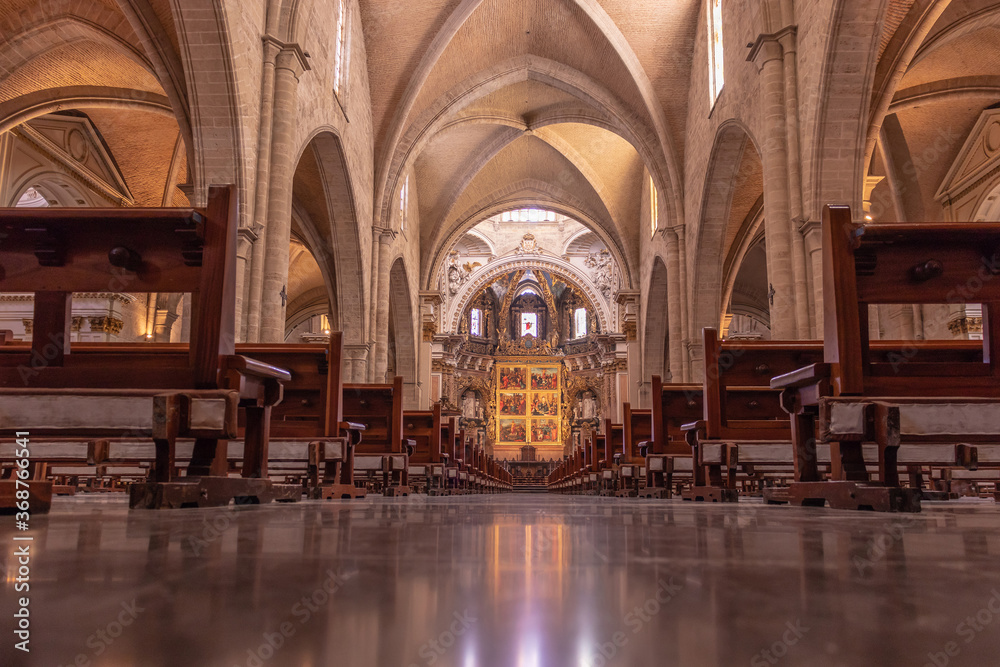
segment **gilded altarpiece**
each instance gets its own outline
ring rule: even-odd
[[[524,359],[498,360],[495,366],[496,408],[494,450],[495,455],[516,458],[524,445],[531,444],[537,449],[539,458],[557,458],[562,455],[563,447],[562,361],[558,358],[533,357]]]

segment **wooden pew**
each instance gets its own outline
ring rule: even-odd
[[[788,492],[793,504],[882,511],[920,511],[920,489],[902,488],[898,467],[905,451],[924,451],[929,459],[949,458],[955,467],[974,467],[983,462],[982,451],[1000,438],[1000,425],[997,421],[1000,388],[1000,223],[914,223],[854,225],[847,206],[826,206],[823,219],[824,299],[824,360],[773,379],[771,386],[783,390],[782,403],[791,416],[794,445],[795,479]],[[873,355],[868,332],[869,306],[875,304],[957,303],[982,303],[984,335],[979,359],[962,363],[900,352],[901,359],[890,362]],[[834,464],[829,480],[822,479],[816,450],[829,447]],[[875,481],[869,481],[864,450],[866,445],[875,445],[878,471]]]
[[[613,456],[618,472],[615,495],[619,497],[637,497],[643,485],[646,468],[646,461],[639,444],[651,442],[652,438],[652,410],[633,409],[627,401],[623,406],[623,426],[621,452],[615,446]]]
[[[365,425],[348,421],[344,417],[344,386],[342,376],[343,332],[332,332],[327,345],[271,345],[251,344],[236,346],[240,351],[289,370],[291,378],[285,385],[285,400],[272,413],[271,438],[276,441],[275,464],[291,465],[291,472],[302,469],[302,455],[306,456],[304,472],[306,493],[310,499],[348,499],[365,497],[366,491],[354,483],[354,452],[364,436]]]
[[[272,407],[280,403],[288,371],[234,354],[235,235],[238,224],[235,187],[212,188],[207,209],[4,209],[0,214],[0,291],[34,292],[34,324],[30,351],[6,344],[0,348],[0,438],[27,431],[37,447],[44,447],[44,437],[96,436],[153,438],[157,455],[148,480],[130,488],[130,507],[139,508],[221,505],[236,499],[263,502],[298,499],[300,492],[272,484],[267,475],[269,420]],[[75,357],[71,344],[71,308],[73,291],[185,292],[194,295],[191,343],[186,350],[138,362],[133,355]],[[246,464],[239,479],[227,476],[227,442],[236,436],[238,410],[243,410],[247,419]],[[177,438],[194,438],[194,450],[183,477],[178,476],[175,455]],[[31,485],[38,512],[50,504],[51,483],[39,481]],[[0,503],[9,506],[18,480],[0,480]]]
[[[444,476],[444,459],[442,449],[442,442],[450,430],[447,424],[442,422],[441,405],[437,402],[430,411],[404,411],[404,436],[415,443],[413,453],[409,458],[408,473],[412,487],[430,495],[438,495],[442,488]]]
[[[682,426],[698,418],[702,413],[702,386],[695,384],[664,384],[657,374],[652,379],[652,405],[651,440],[639,443],[639,448],[645,459],[645,486],[638,492],[640,497],[653,498],[671,498],[674,471],[691,473],[691,448],[685,444]]]
[[[343,405],[345,421],[362,425],[365,429],[363,441],[355,447],[354,473],[363,473],[371,484],[387,496],[409,496],[407,459],[414,446],[413,442],[404,436],[403,405],[403,377],[397,376],[392,384],[344,384]]]
[[[351,461],[354,445],[360,438],[363,427],[340,420],[341,402],[327,399],[342,395],[340,364],[334,361],[334,375],[328,374],[329,359],[341,360],[342,333],[334,332],[328,345],[303,344],[237,344],[235,352],[289,371],[290,379],[284,383],[284,400],[272,409],[267,470],[273,479],[284,475],[305,487],[307,496],[313,498],[364,497],[365,489],[354,487]],[[133,481],[137,466],[147,465],[156,455],[138,444],[96,438],[89,443],[84,440],[67,441],[54,451],[59,473],[50,474],[74,475],[90,491],[89,482],[96,477],[107,482],[98,484],[97,489],[126,488],[119,480]],[[139,365],[155,363],[164,356],[186,354],[186,347],[178,344],[127,344],[79,343],[72,348],[78,364],[95,365],[112,356],[128,355],[130,360]],[[230,472],[242,470],[246,420],[241,418],[239,438],[229,444],[228,455]],[[191,452],[181,444],[175,454],[177,464],[184,465]],[[101,445],[97,460],[87,449],[95,443]],[[0,445],[0,464],[7,460],[6,449]]]
[[[595,471],[597,475],[596,486],[597,495],[608,496],[614,496],[616,492],[618,471],[615,461],[615,453],[623,451],[624,447],[624,424],[615,424],[607,417],[604,421],[604,432],[596,440],[595,458],[597,462]]]
[[[755,453],[781,451],[780,443],[791,442],[791,429],[787,416],[781,406],[778,392],[769,387],[772,377],[817,360],[820,351],[814,342],[721,341],[715,328],[707,328],[702,331],[705,356],[705,371],[702,392],[703,418],[682,427],[693,454],[694,476],[692,487],[682,495],[687,500],[722,502],[738,501],[737,476],[741,454],[750,451]],[[769,460],[769,453],[755,459],[755,465],[782,465],[784,460]]]

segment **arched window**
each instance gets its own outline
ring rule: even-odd
[[[482,310],[475,308],[470,311],[470,325],[469,330],[471,336],[482,337]]]
[[[651,176],[649,181],[650,193],[650,213],[651,235],[655,236],[655,234],[658,228],[658,192]]]
[[[708,8],[709,48],[710,92],[710,104],[714,105],[724,85],[724,59],[722,13],[722,0],[707,0]]]
[[[578,339],[587,336],[587,312],[585,308],[577,308],[574,312],[574,337]]]
[[[335,41],[334,70],[334,93],[339,97],[341,93],[342,83],[344,76],[346,53],[346,42],[347,18],[345,0],[338,0],[338,10]]]

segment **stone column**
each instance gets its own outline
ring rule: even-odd
[[[627,401],[637,408],[641,406],[640,390],[643,384],[644,376],[642,350],[639,343],[638,332],[638,327],[640,319],[640,292],[631,290],[621,290],[616,294],[615,298],[619,307],[621,331],[625,336],[625,353],[627,361],[626,372],[629,379],[627,395],[620,398],[622,402]]]
[[[357,383],[359,384],[368,382],[368,358],[370,347],[367,343],[351,345],[346,344],[343,346],[344,356],[344,379],[345,383]]]
[[[669,366],[672,382],[683,382],[685,377],[685,356],[683,334],[684,320],[681,303],[680,259],[677,228],[671,228],[665,231],[664,237],[667,246],[666,259],[666,266],[668,277],[667,301]]]
[[[263,39],[263,62],[257,164],[255,183],[255,195],[252,224],[255,235],[248,263],[244,270],[249,270],[246,290],[247,300],[245,314],[238,310],[238,322],[245,342],[259,342],[259,336],[265,248],[264,231],[268,201],[271,147],[272,137],[275,61],[282,47],[280,42],[266,35]]]
[[[794,283],[795,307],[797,327],[796,331],[798,339],[804,339],[810,336],[809,297],[804,239],[799,230],[804,211],[802,186],[797,65],[797,30],[795,26],[788,26],[777,33],[777,38],[782,47],[785,98],[786,134],[788,150],[788,177],[790,224],[790,233],[792,241],[792,266]]]
[[[292,187],[294,170],[297,106],[297,89],[299,78],[309,67],[303,52],[298,45],[286,45],[277,56],[275,66],[274,107],[267,214],[267,224],[265,228],[263,279],[261,299],[260,342],[279,343],[284,341],[291,223]]]
[[[791,218],[789,212],[788,167],[784,79],[784,63],[781,45],[772,35],[760,36],[752,49],[749,59],[757,64],[760,71],[760,97],[763,105],[764,133],[762,149],[766,246],[769,290],[774,291],[770,308],[771,337],[776,340],[796,339],[797,329],[795,306],[795,289],[792,263]]]
[[[421,342],[419,347],[418,364],[418,380],[421,390],[419,409],[424,410],[430,409],[432,403],[435,399],[432,378],[432,361],[434,354],[434,338],[441,329],[443,304],[441,292],[436,291],[420,291]]]
[[[678,265],[678,283],[680,288],[677,293],[678,309],[680,316],[679,348],[681,352],[680,376],[675,372],[672,382],[688,382],[692,376],[691,359],[687,352],[689,342],[693,340],[699,340],[700,332],[696,335],[690,331],[693,314],[691,310],[694,301],[689,298],[688,279],[687,251],[685,234],[686,228],[682,225],[671,228],[677,238]],[[668,281],[669,279],[669,265],[668,267]],[[670,291],[668,287],[668,295]]]
[[[378,303],[379,252],[381,231],[381,227],[372,227],[371,257],[370,294],[368,320],[368,341],[373,351],[375,347]],[[368,364],[368,382],[374,382],[375,372],[375,366],[374,361]]]
[[[388,363],[388,353],[389,287],[389,279],[391,255],[391,245],[395,237],[395,233],[384,228],[379,236],[378,257],[378,280],[375,337],[374,383],[381,383],[385,382]]]

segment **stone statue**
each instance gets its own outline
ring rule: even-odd
[[[475,392],[468,391],[463,395],[462,408],[462,416],[467,419],[474,419],[479,418],[480,413],[478,397]]]
[[[596,417],[596,402],[593,393],[588,391],[581,396],[581,419],[591,419]]]

